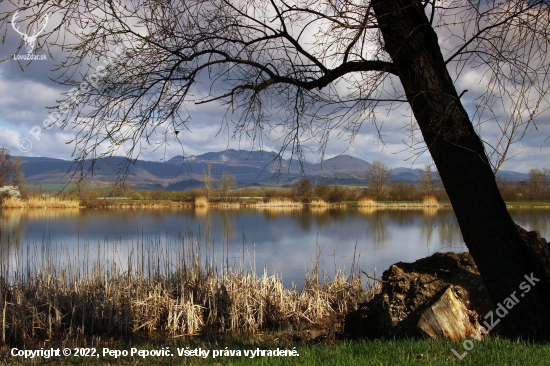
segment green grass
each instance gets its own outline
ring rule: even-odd
[[[547,365],[550,358],[550,344],[540,345],[518,341],[509,341],[494,337],[483,341],[474,341],[468,345],[471,349],[461,360],[453,354],[452,348],[462,355],[465,351],[462,345],[443,340],[381,340],[341,341],[332,345],[325,345],[317,343],[301,344],[278,343],[275,338],[269,342],[261,341],[232,339],[225,341],[210,342],[177,340],[178,341],[150,342],[137,341],[129,342],[119,342],[113,345],[96,347],[99,357],[59,357],[46,360],[33,360],[54,365],[103,365],[107,364],[160,365],[291,365],[328,365],[333,366],[356,365],[456,365]],[[116,358],[103,355],[102,349],[107,347],[113,350],[129,350],[133,347],[139,350],[158,350],[168,346],[172,356],[148,357],[129,356]],[[252,357],[244,355],[244,350],[272,350],[279,349],[296,350],[299,356],[289,357]],[[198,348],[210,351],[207,358],[188,356],[178,356],[177,348],[192,350]],[[213,350],[227,350],[241,350],[241,356],[219,356],[213,358]],[[31,360],[24,361],[21,357],[6,356],[5,361],[10,364],[31,364]]]
[[[539,206],[550,206],[550,201],[506,201],[504,202],[508,205],[517,206],[532,206],[530,207]]]

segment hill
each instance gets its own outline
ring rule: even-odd
[[[265,184],[290,185],[300,177],[301,168],[297,161],[290,162],[284,159],[277,161],[275,152],[261,151],[231,150],[212,152],[189,157],[177,156],[165,161],[152,161],[138,160],[130,166],[128,182],[136,185],[137,189],[151,189],[163,187],[167,189],[176,191],[200,186],[203,172],[210,162],[213,179],[219,179],[226,170],[236,176],[236,181],[242,185]],[[305,162],[303,166],[305,176],[314,183],[360,185],[366,185],[365,170],[372,166],[369,162],[349,155],[340,155],[316,164]],[[72,161],[45,157],[22,157],[22,165],[26,179],[36,185],[49,184],[66,184],[69,179],[69,172],[75,168]],[[97,182],[115,181],[126,159],[122,157],[98,159],[94,164],[94,176],[88,179]],[[391,181],[412,183],[417,182],[420,175],[420,169],[399,168],[392,169]],[[500,171],[498,176],[514,181],[529,179],[527,174],[509,171]],[[84,165],[84,170],[91,168],[91,162]],[[275,175],[280,164],[280,175]]]

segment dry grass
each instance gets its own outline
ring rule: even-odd
[[[376,202],[376,201],[369,198],[363,198],[358,201],[358,207],[376,207],[380,205],[380,204]]]
[[[295,202],[290,199],[285,197],[281,198],[276,198],[272,197],[267,200],[267,201],[248,204],[245,206],[250,207],[267,207],[271,208],[284,207],[303,207],[303,204],[299,202]]]
[[[423,200],[424,205],[429,206],[438,206],[438,202],[436,197],[432,196],[425,196]]]
[[[235,209],[241,208],[241,204],[238,202],[221,202],[217,204],[216,203],[216,207],[221,208],[237,208]]]
[[[378,202],[371,199],[365,198],[358,201],[358,207],[361,208],[409,208],[440,207],[450,206],[450,204],[442,204],[438,203],[436,198],[432,196],[425,196],[423,202]]]
[[[209,202],[207,197],[201,196],[197,196],[195,199],[195,207],[207,207],[209,206]]]
[[[319,324],[335,313],[344,314],[355,309],[373,293],[363,286],[360,276],[354,273],[346,277],[341,272],[332,279],[319,271],[318,263],[312,266],[311,274],[306,274],[306,283],[302,290],[284,288],[280,277],[274,274],[269,276],[266,271],[259,277],[254,271],[225,267],[218,273],[215,264],[211,260],[201,261],[201,243],[183,240],[170,251],[168,246],[163,248],[159,239],[147,239],[131,249],[126,266],[108,259],[118,257],[111,252],[98,253],[99,260],[90,264],[75,255],[58,256],[67,261],[47,256],[52,251],[44,243],[41,248],[27,246],[26,251],[11,267],[2,264],[0,276],[0,306],[3,315],[2,342],[15,343],[25,339],[46,339],[94,334],[124,335],[130,332],[164,331],[173,336],[220,331],[255,332],[261,330],[300,329],[305,325]],[[112,245],[102,246],[116,252]]]
[[[321,199],[319,199],[311,201],[310,206],[311,207],[329,207],[330,205],[330,204]]]
[[[52,196],[45,196],[30,197],[25,199],[19,199],[11,197],[8,197],[3,200],[2,205],[5,208],[80,208],[81,206],[79,200],[69,199],[64,199]]]

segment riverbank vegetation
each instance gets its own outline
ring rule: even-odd
[[[374,293],[378,287],[363,283],[359,271],[353,263],[351,272],[347,275],[339,271],[331,278],[317,263],[312,263],[311,270],[307,273],[303,289],[284,288],[279,274],[257,273],[253,260],[246,269],[243,264],[230,263],[228,258],[223,258],[221,265],[215,262],[212,245],[203,245],[190,233],[181,237],[177,243],[145,237],[130,248],[117,248],[116,243],[105,243],[91,250],[97,251],[97,260],[89,262],[90,244],[72,250],[53,248],[47,243],[8,250],[0,266],[0,309],[2,313],[1,341],[12,345],[29,339],[65,339],[99,334],[113,336],[124,336],[135,333],[152,334],[159,331],[167,337],[225,332],[240,332],[253,333],[261,331],[301,330],[323,324],[354,310]]]
[[[30,196],[26,198],[22,199],[11,197],[7,197],[3,200],[2,205],[5,208],[80,208],[81,206],[80,200],[68,197],[60,197],[52,195],[44,195],[37,196]]]
[[[343,186],[338,184],[328,185],[320,181],[314,182],[307,178],[297,180],[288,186],[240,186],[236,183],[235,176],[226,171],[218,181],[213,178],[210,167],[203,172],[203,187],[174,192],[159,188],[151,190],[138,190],[134,185],[127,182],[93,182],[85,178],[63,185],[47,194],[41,186],[35,186],[25,181],[20,158],[12,158],[6,149],[0,149],[0,181],[2,206],[8,208],[69,208],[82,207],[93,208],[116,207],[124,208],[199,207],[209,206],[230,208],[249,207],[301,207],[303,203],[315,207],[428,207],[448,206],[449,199],[437,173],[428,165],[421,172],[417,183],[390,182],[390,167],[379,161],[374,161],[371,169],[367,169],[365,175],[370,184],[366,186]],[[504,199],[512,206],[548,206],[550,199],[550,169],[533,168],[529,172],[529,179],[522,181],[512,181],[502,178],[497,178],[497,184]]]

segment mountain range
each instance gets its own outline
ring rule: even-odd
[[[164,187],[166,190],[177,191],[200,186],[204,170],[211,164],[211,173],[214,179],[220,179],[224,171],[234,175],[240,186],[265,184],[287,186],[299,179],[302,173],[314,183],[361,185],[366,185],[365,170],[373,165],[368,162],[349,155],[342,155],[327,159],[320,163],[302,162],[277,159],[276,152],[237,150],[230,149],[223,151],[187,156],[177,156],[165,161],[154,161],[138,160],[129,167],[128,182],[136,185],[137,189],[151,189]],[[43,157],[20,157],[26,180],[36,185],[67,183],[76,167],[72,161]],[[95,160],[93,176],[89,175],[88,179],[95,182],[104,182],[115,181],[120,170],[124,165],[125,157],[114,157]],[[411,183],[417,182],[420,175],[420,169],[401,168],[392,168],[390,181]],[[513,181],[528,180],[528,174],[502,170],[498,175]],[[91,166],[91,162],[86,162],[83,167],[85,173]]]

